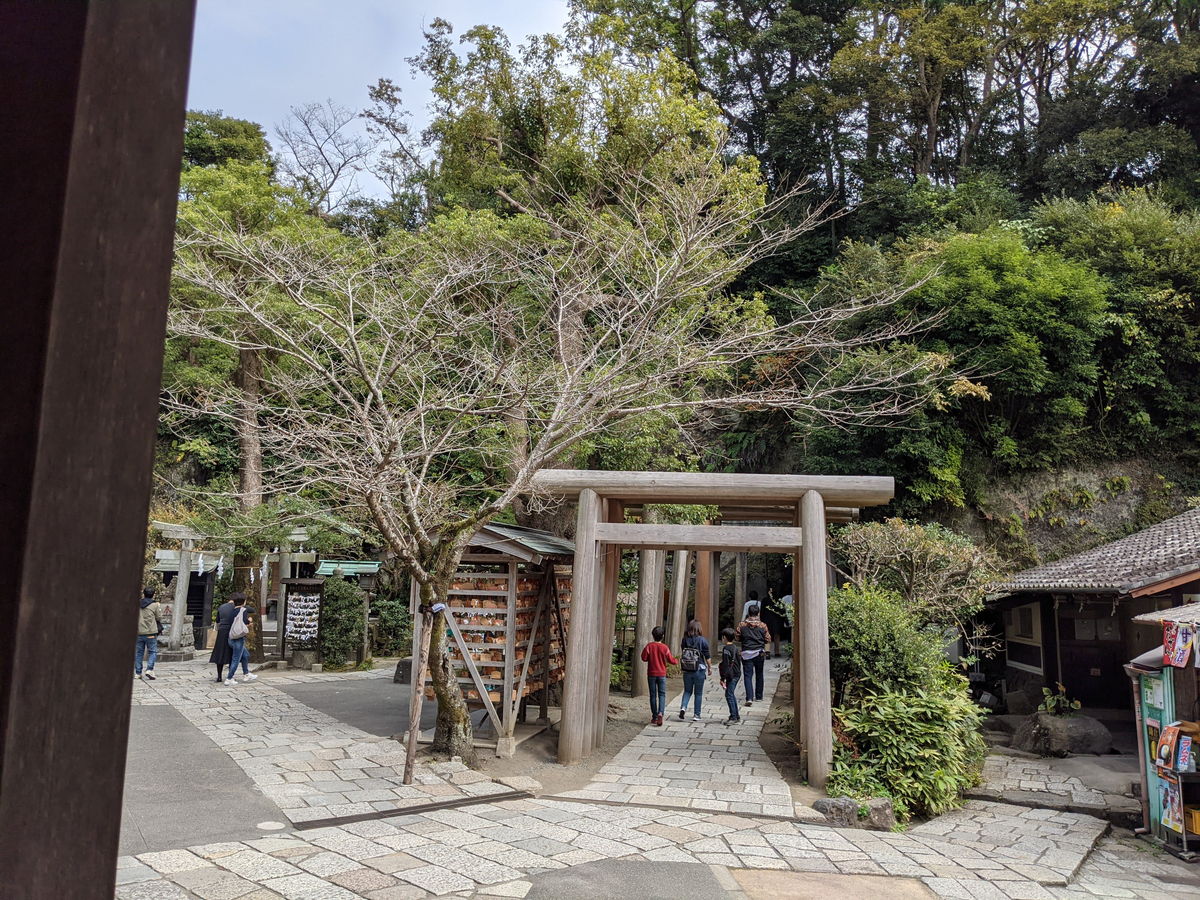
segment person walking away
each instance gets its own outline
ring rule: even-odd
[[[230,662],[232,655],[232,648],[229,641],[229,634],[235,612],[234,598],[240,596],[244,599],[244,594],[234,593],[217,609],[216,620],[217,631],[213,649],[210,658],[210,662],[215,664],[217,669],[216,682],[223,682],[222,672],[225,666]],[[231,677],[234,671],[231,667],[229,673]]]
[[[763,673],[765,648],[771,639],[769,631],[759,617],[759,608],[751,605],[748,617],[738,625],[736,631],[741,647],[741,655],[747,708],[752,707],[754,701],[763,700]]]
[[[153,588],[145,588],[140,603],[135,659],[135,678],[143,678],[143,656],[146,655],[146,665],[144,677],[150,680],[157,680],[154,671],[158,646],[158,636],[162,631],[162,605],[154,599],[155,592]]]
[[[665,711],[666,695],[666,663],[678,664],[679,660],[673,656],[663,640],[666,631],[660,626],[655,626],[652,631],[652,641],[643,648],[640,658],[647,663],[647,669],[652,725],[662,726]]]
[[[723,647],[718,672],[729,708],[729,718],[725,721],[724,725],[736,724],[740,722],[736,691],[737,686],[741,676],[742,664],[737,647],[734,643],[736,634],[733,628],[726,627],[722,632]]]
[[[243,683],[256,680],[257,676],[249,672],[248,664],[248,651],[246,647],[246,640],[249,633],[249,611],[246,607],[246,596],[241,593],[235,593],[231,598],[234,604],[234,614],[231,621],[228,639],[231,653],[227,678],[224,683],[231,686],[238,683],[235,678],[237,668],[240,661],[243,672]]]
[[[790,634],[789,621],[793,604],[793,596],[789,593],[779,598],[774,598],[773,594],[769,595],[766,613],[762,618],[772,637],[772,656],[777,657],[781,656],[781,640],[783,635]]]
[[[684,688],[679,715],[680,720],[684,720],[690,699],[694,696],[694,710],[693,721],[700,722],[704,686],[709,670],[711,652],[710,647],[702,632],[702,625],[695,618],[688,623],[685,635],[681,642],[680,665],[683,674]]]

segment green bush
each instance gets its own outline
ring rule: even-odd
[[[829,605],[830,661],[838,707],[834,712],[841,728],[828,790],[831,796],[891,797],[899,820],[938,813],[955,805],[963,790],[977,782],[986,748],[979,729],[982,713],[971,700],[966,680],[954,673],[941,651],[946,638],[939,632],[921,628],[915,614],[896,593],[874,586],[863,588],[847,587],[831,593]]]
[[[874,586],[863,588],[848,586],[830,592],[828,607],[831,675],[835,700],[841,703],[861,685],[874,689],[920,686],[928,682],[932,673],[944,668],[945,660],[941,651],[944,637],[921,628],[913,614],[897,593]]]
[[[890,796],[899,819],[903,821],[914,815],[934,815],[956,806],[963,790],[978,783],[986,746],[978,730],[983,714],[970,698],[965,679],[945,671],[927,687],[862,693],[854,703],[836,710],[846,742],[835,747],[834,764],[828,786],[829,794],[855,797]]]
[[[324,583],[321,623],[321,649],[323,666],[342,666],[353,660],[357,650],[361,647],[364,627],[363,608],[363,593],[354,585],[339,577],[328,577]]]
[[[378,615],[377,643],[380,654],[405,656],[411,651],[412,637],[412,622],[407,597],[394,596],[375,600],[373,607]]]

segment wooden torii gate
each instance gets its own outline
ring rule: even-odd
[[[833,745],[828,644],[826,524],[830,521],[849,521],[859,508],[887,503],[895,493],[891,477],[822,476],[558,470],[542,470],[532,480],[536,492],[577,500],[572,618],[568,641],[558,755],[559,763],[572,764],[585,758],[602,743],[606,718],[610,651],[613,635],[620,549],[689,549],[707,553],[710,566],[719,552],[794,552],[793,701],[797,738],[806,757],[809,783],[822,790],[829,776]],[[718,506],[722,521],[779,521],[780,525],[685,525],[625,523],[626,510],[654,503]],[[697,585],[697,608],[715,632],[715,581],[710,574],[706,597]]]

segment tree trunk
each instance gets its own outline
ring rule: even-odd
[[[240,352],[236,380],[241,392],[241,401],[237,423],[240,462],[239,469],[239,503],[242,513],[248,513],[263,504],[263,468],[262,447],[258,419],[258,406],[261,393],[262,366],[257,351],[243,348]],[[250,573],[261,565],[261,558],[253,551],[235,554],[234,589],[246,593],[248,605],[252,608],[254,624],[249,639],[251,662],[262,662],[264,658],[261,625],[264,611],[258,599],[262,593],[257,584],[251,585]]]
[[[428,657],[433,688],[438,705],[433,750],[451,756],[460,756],[467,765],[474,766],[476,761],[473,743],[473,728],[468,707],[459,685],[447,645],[447,625],[444,611],[434,615],[428,637]],[[429,583],[421,586],[421,603],[429,605],[446,602],[447,590],[445,581],[439,588]]]

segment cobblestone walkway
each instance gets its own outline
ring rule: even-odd
[[[1063,765],[1063,761],[1053,761],[996,753],[985,759],[982,783],[966,793],[973,799],[990,800],[1036,808],[1086,813],[1126,826],[1141,822],[1140,802],[1125,794],[1107,793],[1056,766]],[[1129,780],[1137,777],[1130,771]]]
[[[789,877],[854,875],[905,878],[947,900],[1077,900],[1088,896],[1153,900],[1200,895],[1200,875],[1127,836],[1110,836],[1108,823],[1088,815],[980,801],[899,834],[831,828],[809,820],[817,814],[791,802],[790,791],[757,742],[770,703],[743,710],[743,725],[724,727],[725,706],[715,678],[706,687],[704,723],[669,716],[664,727],[648,726],[580,792],[525,800],[487,800],[487,794],[508,789],[455,762],[422,766],[412,788],[399,785],[404,748],[331,719],[264,683],[285,676],[289,681],[390,677],[390,671],[338,675],[280,674],[234,689],[208,681],[209,666],[180,664],[163,672],[157,682],[135,684],[135,703],[170,703],[230,755],[296,825],[319,818],[397,811],[375,820],[120,858],[116,896],[122,900],[414,900],[431,896],[523,897],[555,872],[590,863],[690,864],[709,867],[729,900],[745,900],[729,870],[774,870]],[[475,806],[404,814],[403,808],[443,798],[477,796]],[[775,691],[780,670],[768,663],[765,697]]]
[[[717,676],[706,678],[701,722],[693,722],[691,708],[681,722],[678,717],[682,693],[670,699],[663,727],[649,725],[596,774],[586,788],[558,795],[575,799],[787,817],[822,822],[824,818],[809,807],[793,803],[790,789],[758,742],[758,735],[764,726],[783,666],[768,660],[765,669],[764,701],[740,708],[741,724],[722,725],[729,712]],[[739,704],[745,697],[739,684]]]
[[[261,676],[257,682],[232,686],[217,683],[208,664],[197,662],[160,667],[156,682],[135,681],[134,704],[170,704],[237,762],[264,795],[274,802],[293,824],[344,816],[402,809],[439,800],[503,793],[511,789],[455,762],[418,766],[411,786],[401,784],[406,750],[399,742],[366,733],[319,712],[271,686],[269,681],[287,679],[288,683],[321,679],[322,675]],[[372,672],[338,674],[338,678],[383,677]]]
[[[223,843],[120,859],[117,896],[123,900],[200,897],[209,900],[350,900],[355,897],[383,900],[434,896],[523,897],[541,874],[598,860],[621,859],[700,864],[725,869],[771,869],[791,872],[893,876],[919,879],[937,896],[959,900],[1047,900],[1093,896],[1159,899],[1197,894],[1186,867],[1112,840],[1082,868],[1077,863],[1108,826],[1090,817],[1055,814],[1045,817],[1001,804],[970,803],[965,810],[905,833],[877,833],[690,810],[665,810],[544,799],[486,802],[467,808],[396,817],[237,843]],[[1079,869],[1079,877],[1067,888],[1065,872]]]

